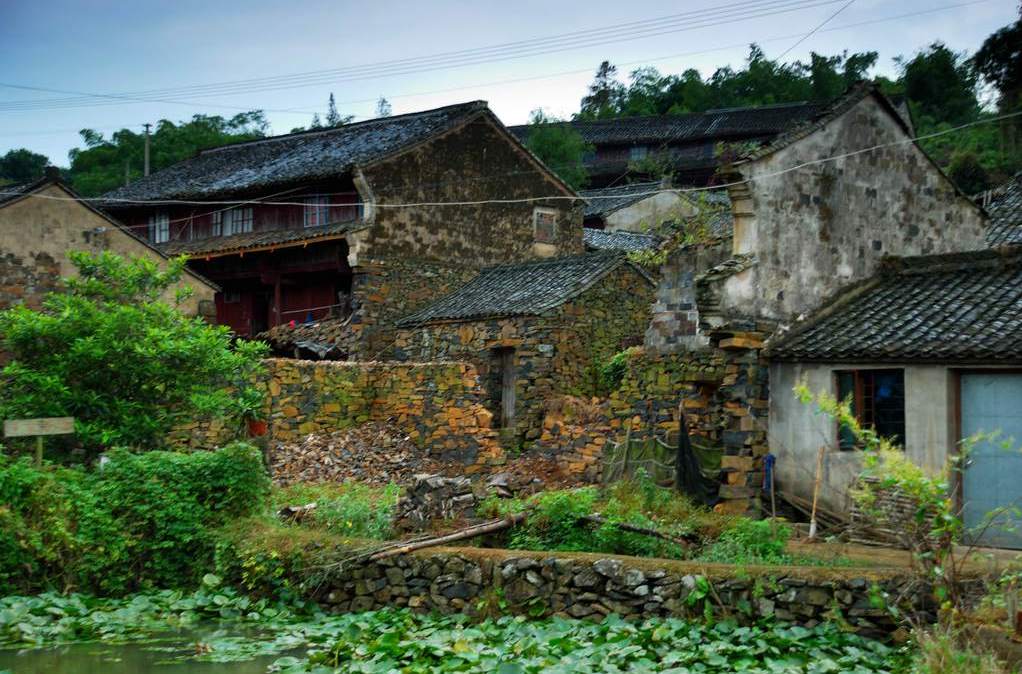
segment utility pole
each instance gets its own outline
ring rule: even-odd
[[[150,133],[151,123],[144,123],[145,133],[144,160],[144,169],[143,176],[150,176]]]

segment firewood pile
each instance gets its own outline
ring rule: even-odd
[[[371,422],[330,433],[310,434],[299,442],[279,444],[271,450],[270,467],[274,482],[280,486],[299,482],[345,482],[352,481],[381,486],[393,482],[402,483],[410,481],[417,473],[436,473],[443,467],[406,436],[385,423]]]
[[[465,477],[446,477],[436,474],[416,474],[406,486],[396,508],[395,517],[395,528],[402,531],[421,530],[430,522],[437,520],[455,520],[474,517],[474,510],[479,501],[470,479]]]

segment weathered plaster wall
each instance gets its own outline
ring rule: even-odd
[[[464,464],[468,473],[486,464],[502,462],[503,456],[491,425],[492,415],[483,404],[485,393],[475,370],[469,363],[405,363],[306,361],[287,359],[266,359],[266,372],[257,379],[256,386],[266,392],[263,416],[268,422],[268,439],[275,442],[294,441],[310,433],[327,432],[369,421],[389,422],[440,459]],[[225,443],[239,432],[215,422],[186,424],[172,433],[171,444],[197,449],[207,449]]]
[[[660,192],[614,212],[605,218],[605,230],[614,231],[646,232],[656,228],[665,222],[692,216],[696,210],[691,203],[675,192]]]
[[[448,263],[482,266],[538,257],[534,247],[533,211],[538,205],[558,212],[558,237],[551,243],[559,256],[583,252],[581,207],[554,180],[544,174],[526,152],[506,136],[487,115],[480,115],[464,126],[421,145],[394,158],[366,168],[363,175],[374,200],[373,224],[365,239],[361,255],[370,258],[409,256]],[[514,203],[386,208],[387,203],[434,203],[521,199],[547,196],[558,199]]]
[[[822,504],[836,512],[847,512],[851,505],[850,488],[862,469],[862,454],[858,451],[842,451],[838,449],[837,426],[831,418],[819,412],[814,404],[804,405],[796,399],[792,388],[803,380],[813,393],[836,394],[835,372],[840,370],[878,368],[903,368],[905,380],[905,452],[916,464],[935,473],[943,468],[950,452],[954,451],[957,440],[954,436],[954,418],[955,378],[952,368],[940,365],[884,364],[818,364],[772,363],[770,367],[771,384],[769,442],[770,451],[777,457],[776,478],[780,489],[788,490],[804,498],[811,498],[818,448],[825,447],[820,498]]]
[[[70,194],[55,184],[37,193],[47,198],[29,197],[14,201],[0,208],[0,309],[21,302],[36,307],[45,293],[58,288],[60,278],[73,275],[76,270],[67,257],[67,252],[75,250],[95,253],[109,251],[124,256],[143,256],[165,264],[166,260],[150,248],[117,228],[109,221],[94,211],[76,202],[68,201]],[[210,312],[215,289],[187,272],[182,278],[180,285],[192,289],[192,295],[182,306],[183,312],[193,315],[200,313],[200,302]],[[176,288],[170,290],[164,299],[173,301]]]
[[[742,177],[753,182],[729,189],[735,214],[734,253],[755,255],[756,265],[726,280],[721,314],[784,320],[813,309],[842,286],[873,274],[882,256],[931,254],[984,248],[985,224],[980,210],[968,199],[959,193],[917,146],[906,142],[777,175],[772,174],[800,164],[872,146],[906,140],[907,134],[873,97],[868,96],[818,130],[771,155],[738,167]]]
[[[545,402],[556,394],[593,395],[597,392],[597,368],[624,347],[640,342],[647,323],[654,289],[647,279],[632,267],[624,266],[606,276],[575,299],[540,316],[494,318],[482,320],[439,323],[398,330],[396,345],[397,356],[414,360],[459,359],[473,363],[484,379],[490,381],[491,409],[496,410],[499,384],[492,379],[497,375],[493,349],[513,347],[516,372],[516,423],[510,434],[521,440],[534,441],[541,433]]]

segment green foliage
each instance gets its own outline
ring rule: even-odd
[[[78,441],[91,453],[113,446],[158,447],[177,421],[221,414],[234,409],[236,395],[227,388],[246,389],[267,350],[261,342],[240,342],[232,347],[229,329],[184,316],[178,307],[161,300],[182,277],[184,260],[171,261],[164,270],[147,258],[125,259],[107,252],[98,255],[73,251],[70,256],[80,275],[66,280],[66,291],[48,294],[40,311],[19,305],[0,313],[2,347],[12,358],[3,371],[4,386],[0,392],[0,414],[4,418],[74,416]]]
[[[786,551],[786,545],[791,536],[791,528],[784,523],[742,518],[736,520],[731,526],[723,531],[720,536],[699,558],[706,561],[719,562],[743,565],[748,564],[789,564],[795,561]]]
[[[275,511],[287,506],[298,506],[315,503],[316,507],[306,519],[302,521],[302,525],[324,530],[344,537],[386,540],[392,536],[392,517],[401,490],[394,483],[383,488],[377,488],[357,483],[335,484],[331,483],[315,484],[299,483],[285,487],[274,489],[272,495],[272,507]]]
[[[534,621],[505,617],[472,625],[460,617],[418,616],[406,611],[382,611],[341,617],[343,625],[329,650],[311,656],[304,668],[299,660],[286,660],[277,664],[295,667],[284,671],[405,672],[471,672],[507,674],[574,672],[727,672],[785,674],[809,672],[895,672],[903,663],[903,655],[890,647],[842,632],[830,624],[808,629],[797,627],[739,627],[731,623],[704,625],[676,619],[652,620],[634,624],[612,616],[599,623],[558,619]]]
[[[175,123],[167,119],[159,120],[151,137],[151,170],[156,171],[193,156],[204,149],[263,137],[269,126],[262,111],[241,112],[230,118],[213,115],[194,115],[191,120]],[[141,178],[143,173],[144,133],[122,128],[108,139],[101,133],[88,128],[80,132],[86,148],[71,149],[69,176],[74,188],[85,196],[97,196],[123,185],[126,164],[132,181]]]
[[[987,82],[995,87],[999,93],[998,105],[1001,112],[1010,112],[1022,108],[1022,45],[1022,17],[1013,24],[1003,27],[989,36],[973,57],[973,64],[976,70]],[[1015,126],[1020,126],[1016,121]]]
[[[918,649],[911,662],[910,674],[1007,674],[1008,670],[1004,668],[993,654],[982,651],[978,644],[954,630],[943,627],[937,627],[926,630],[916,630],[913,636]]]
[[[152,452],[136,455],[123,451],[111,452],[109,461],[98,471],[51,466],[36,469],[27,458],[16,460],[0,457],[0,549],[0,593],[56,588],[72,588],[116,594],[144,587],[187,587],[196,585],[203,571],[212,567],[217,530],[230,521],[262,511],[269,487],[258,449],[237,442],[215,452],[178,453]]]
[[[916,114],[921,118],[925,117],[954,125],[968,122],[975,118],[979,111],[977,94],[978,78],[966,54],[954,52],[941,42],[936,42],[906,61],[899,61],[902,67],[901,81],[905,94],[912,103]]]
[[[992,187],[988,173],[975,153],[958,151],[953,155],[947,169],[949,177],[966,193],[971,195],[979,193]]]
[[[15,183],[23,183],[35,181],[43,177],[45,168],[50,160],[45,156],[23,148],[10,150],[0,158],[0,186],[6,182]]]
[[[63,595],[50,592],[32,596],[9,596],[0,598],[0,647],[38,647],[94,640],[117,642],[144,639],[154,634],[189,627],[208,620],[227,620],[238,623],[257,623],[264,627],[267,623],[295,620],[294,610],[308,610],[306,605],[293,606],[262,600],[255,601],[231,588],[223,586],[219,577],[206,573],[199,589],[187,594],[177,590],[167,590],[135,595],[121,599],[101,598],[80,594]]]
[[[598,375],[601,390],[608,393],[617,390],[620,386],[627,368],[629,362],[639,354],[641,353],[641,347],[631,347],[613,355],[610,359],[600,366]]]
[[[588,175],[583,164],[583,156],[593,149],[573,127],[555,118],[546,116],[541,110],[534,110],[530,118],[530,127],[526,143],[527,147],[570,186],[576,189],[584,187],[588,181]]]

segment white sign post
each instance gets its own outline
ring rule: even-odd
[[[74,434],[74,417],[56,417],[52,418],[45,418],[10,420],[4,420],[4,437],[36,437],[36,465],[41,467],[43,452],[43,437],[53,435],[65,435]]]

